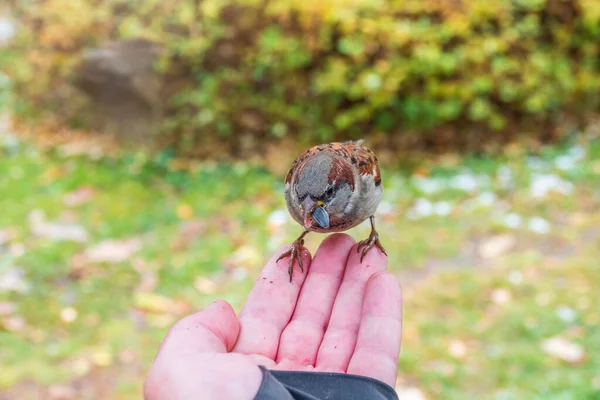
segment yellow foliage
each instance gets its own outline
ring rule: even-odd
[[[165,71],[180,74],[181,88],[168,103],[164,132],[179,135],[184,146],[207,143],[209,138],[239,145],[241,137],[296,136],[319,141],[386,133],[390,135],[409,130],[427,135],[438,128],[461,136],[467,127],[481,138],[482,131],[495,132],[510,126],[548,127],[538,121],[555,122],[562,111],[583,116],[599,108],[600,1],[592,0],[555,1],[497,0],[275,0],[264,3],[257,0],[203,0],[151,0],[129,1],[45,0],[34,9],[24,0],[16,0],[26,29],[14,47],[20,56],[7,65],[24,105],[67,115],[77,114],[64,105],[57,107],[56,96],[64,94],[78,51],[108,40],[142,36],[162,43],[177,62],[163,64]]]

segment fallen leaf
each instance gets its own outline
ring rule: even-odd
[[[588,222],[590,218],[589,216],[583,213],[579,212],[576,212],[568,216],[568,222],[573,225],[578,226],[582,226]]]
[[[448,153],[441,156],[440,157],[438,161],[440,166],[448,167],[449,168],[459,166],[462,160],[460,156],[456,153]]]
[[[420,166],[413,171],[413,176],[420,177],[425,177],[429,176],[429,171],[426,167]]]
[[[192,220],[185,223],[180,229],[179,235],[177,237],[171,244],[172,250],[177,250],[179,251],[187,249],[191,243],[204,233],[206,229],[206,221],[197,219],[199,220]]]
[[[491,296],[492,301],[496,304],[504,304],[510,301],[512,296],[510,291],[506,289],[500,288],[501,289],[496,289],[492,291]]]
[[[248,272],[245,268],[237,267],[230,271],[231,276],[234,281],[240,281],[244,279],[248,276]]]
[[[126,364],[130,364],[134,362],[138,357],[136,351],[130,348],[127,348],[122,350],[119,354],[119,359],[121,363]]]
[[[152,314],[147,316],[146,320],[149,326],[163,329],[172,326],[176,319],[174,316],[166,314]]]
[[[97,263],[105,262],[106,263],[119,263],[127,260],[135,254],[142,247],[142,241],[137,238],[130,238],[132,239],[118,240],[106,240],[85,251],[85,256],[88,262]]]
[[[100,316],[96,313],[90,313],[92,314],[88,314],[84,319],[84,323],[89,327],[94,327],[98,325],[101,321]]]
[[[177,207],[177,216],[181,219],[188,219],[192,218],[194,214],[194,210],[193,209],[190,205],[186,204],[182,204]]]
[[[47,184],[51,183],[59,178],[62,174],[61,168],[58,166],[52,166],[48,168],[42,173],[41,178],[42,183]]]
[[[15,313],[17,309],[17,305],[15,303],[7,301],[4,301],[0,302],[0,316],[5,316],[10,315]]]
[[[288,220],[288,212],[282,209],[276,210],[271,213],[268,218],[268,226],[271,231],[278,231],[283,228]]]
[[[71,387],[63,385],[51,385],[48,390],[49,397],[54,400],[69,400],[77,398],[77,393],[75,389]]]
[[[70,323],[75,321],[77,319],[78,313],[76,309],[72,307],[68,307],[61,310],[60,315],[61,320],[66,323]]]
[[[414,387],[400,387],[396,386],[395,390],[398,395],[399,399],[404,400],[426,400],[427,398],[421,389]]]
[[[34,235],[55,241],[60,241],[87,242],[88,238],[88,233],[83,227],[77,224],[57,222],[49,222],[45,220],[45,214],[40,210],[34,210],[29,215],[30,227]]]
[[[8,250],[9,254],[14,258],[18,258],[24,255],[25,253],[25,245],[22,243],[13,243],[9,246]]]
[[[25,327],[26,323],[25,319],[23,317],[19,316],[12,316],[2,319],[2,325],[7,331],[12,332],[14,333],[19,332]]]
[[[111,365],[113,361],[113,357],[111,353],[109,351],[102,349],[100,349],[93,352],[91,358],[92,362],[98,366],[102,366],[103,367]]]
[[[430,370],[435,371],[445,377],[449,377],[455,374],[457,368],[455,364],[447,361],[439,360],[434,360],[424,364],[424,368],[426,368]]]
[[[153,291],[156,287],[158,283],[158,277],[156,271],[143,259],[138,257],[133,261],[132,265],[134,269],[140,276],[140,281],[135,291],[142,292],[149,292]]]
[[[541,344],[542,350],[549,355],[567,362],[571,364],[580,364],[585,358],[585,353],[584,348],[580,345],[560,337],[555,337],[544,340]]]
[[[559,305],[556,310],[557,315],[563,322],[568,323],[573,323],[577,317],[577,315],[576,311],[572,308],[568,306],[564,305]]]
[[[482,258],[487,259],[493,259],[498,257],[508,252],[516,243],[516,239],[514,235],[508,234],[504,234],[489,238],[483,241],[479,246],[479,253]]]
[[[11,291],[20,293],[24,294],[29,292],[31,286],[29,282],[25,279],[25,272],[23,269],[16,267],[9,267],[3,271],[0,275],[0,292],[7,292]]]
[[[211,227],[217,227],[218,231],[233,238],[240,233],[241,226],[241,222],[239,218],[233,218],[226,216],[229,212],[227,210],[223,210],[222,214],[217,214],[211,217],[210,222]]]
[[[23,336],[27,338],[29,340],[37,344],[39,344],[47,340],[49,334],[47,330],[38,328],[29,327],[28,329]]]
[[[180,302],[176,302],[169,298],[155,293],[136,293],[134,301],[137,308],[146,311],[159,314],[183,314],[190,308],[185,304]]]
[[[463,341],[459,340],[452,340],[449,346],[449,352],[453,357],[458,358],[464,358],[467,352],[467,347],[465,343]]]
[[[575,325],[570,327],[565,331],[563,332],[562,337],[569,340],[574,339],[580,338],[584,338],[585,336],[585,329],[581,326],[579,326]]]
[[[584,295],[580,297],[579,298],[576,303],[577,308],[581,310],[587,310],[592,306],[592,302],[590,298],[590,297]]]
[[[207,278],[201,277],[199,277],[195,280],[194,285],[195,289],[199,291],[201,293],[207,294],[211,294],[215,293],[217,289],[217,284],[212,280]]]
[[[14,231],[11,229],[0,229],[0,246],[2,246],[10,242],[14,237]]]
[[[508,276],[508,280],[514,285],[519,285],[523,280],[523,274],[520,272],[522,271],[514,270],[516,271],[511,271]]]
[[[542,218],[538,217],[534,217],[529,220],[529,222],[528,227],[530,231],[540,234],[546,234],[550,232],[551,228],[551,227],[550,223],[546,220]]]
[[[92,367],[90,361],[86,358],[82,357],[78,357],[74,359],[70,362],[71,371],[72,370],[76,376],[83,376],[88,374]]]
[[[258,250],[252,246],[248,245],[244,245],[237,249],[231,256],[227,261],[229,264],[234,266],[251,265],[262,262],[262,257]]]
[[[87,186],[83,186],[75,190],[64,195],[63,199],[63,203],[67,206],[72,207],[77,206],[83,204],[87,202],[92,198],[96,191],[91,187]]]

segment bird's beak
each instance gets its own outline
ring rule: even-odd
[[[311,225],[310,219],[314,220],[320,227],[325,229],[329,227],[329,216],[325,208],[326,205],[321,201],[314,202],[309,196],[303,203],[302,206],[304,213],[307,227]],[[311,217],[309,220],[309,216]]]
[[[325,206],[320,205],[316,207],[315,207],[312,213],[312,217],[317,223],[320,227],[325,228],[329,228],[329,216],[327,212],[324,207]]]

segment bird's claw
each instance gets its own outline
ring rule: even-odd
[[[280,255],[276,262],[278,262],[282,259],[289,256],[290,258],[288,271],[290,279],[290,283],[292,281],[293,269],[293,263],[297,260],[302,273],[304,272],[303,269],[302,257],[301,253],[304,243],[304,239],[300,238],[293,242],[290,249],[284,253]]]
[[[376,230],[372,229],[368,239],[363,240],[358,243],[357,250],[358,254],[360,252],[362,247],[364,246],[360,259],[361,264],[363,259],[368,252],[375,246],[379,248],[383,254],[387,256],[387,254],[379,239],[379,236]]]

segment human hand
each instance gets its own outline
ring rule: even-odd
[[[228,302],[220,300],[200,312],[184,318],[175,324],[163,341],[147,378],[144,389],[145,398],[150,400],[200,398],[253,400],[260,387],[263,377],[258,365],[274,370],[339,372],[373,377],[394,387],[401,336],[401,294],[397,279],[386,272],[387,258],[378,250],[372,250],[360,264],[355,241],[347,234],[334,234],[324,240],[312,261],[308,251],[303,252],[304,273],[295,267],[293,281],[289,282],[285,259],[276,264],[275,259],[288,248],[281,249],[269,260],[250,293],[238,319]]]

